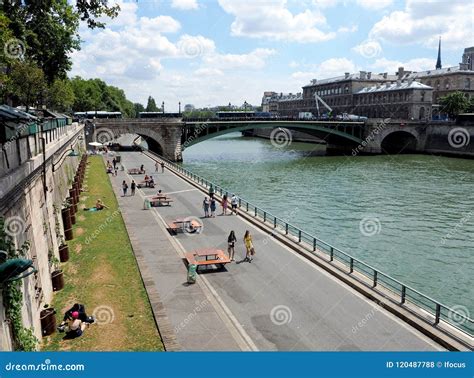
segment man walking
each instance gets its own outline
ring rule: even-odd
[[[131,185],[131,195],[134,196],[135,194],[136,184],[134,180],[132,180]]]

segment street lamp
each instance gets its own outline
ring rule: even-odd
[[[162,105],[162,109],[163,115],[165,112],[165,106],[164,108],[165,104],[163,100]]]
[[[181,114],[181,102],[179,102],[179,112],[177,113]]]

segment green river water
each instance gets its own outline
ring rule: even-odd
[[[421,155],[349,157],[332,157],[318,156],[319,145],[296,143],[276,148],[268,140],[243,137],[238,132],[203,142],[187,149],[184,153],[184,167],[234,192],[239,196],[384,272],[448,306],[461,306],[462,312],[474,315],[473,282],[474,251],[474,160]]]

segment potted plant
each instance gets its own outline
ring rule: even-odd
[[[52,270],[51,276],[53,291],[57,291],[61,290],[64,286],[64,281],[63,272],[60,268],[59,265],[60,261],[54,256],[52,256],[50,261]]]
[[[62,235],[59,235],[58,240],[59,246],[59,250],[60,262],[67,262],[69,259],[69,251],[67,243],[65,243],[64,238]]]
[[[51,307],[50,308],[48,304],[44,304],[44,308],[40,313],[40,319],[42,335],[43,337],[51,335],[55,331],[56,327],[56,316],[55,318],[56,313],[55,309]]]

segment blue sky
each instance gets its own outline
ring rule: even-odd
[[[435,68],[438,37],[442,36],[442,54],[443,66],[458,65],[464,48],[473,45],[472,2],[468,0],[410,0],[404,1],[386,0],[136,0],[131,1],[117,0],[122,9],[118,18],[107,22],[106,29],[93,31],[81,26],[82,49],[73,54],[73,74],[88,78],[99,77],[108,83],[123,88],[132,101],[145,103],[150,94],[160,103],[164,100],[167,111],[177,110],[179,101],[200,106],[248,102],[259,105],[263,91],[297,92],[313,78],[326,78],[360,70],[393,73],[401,64],[407,69],[417,71]]]

